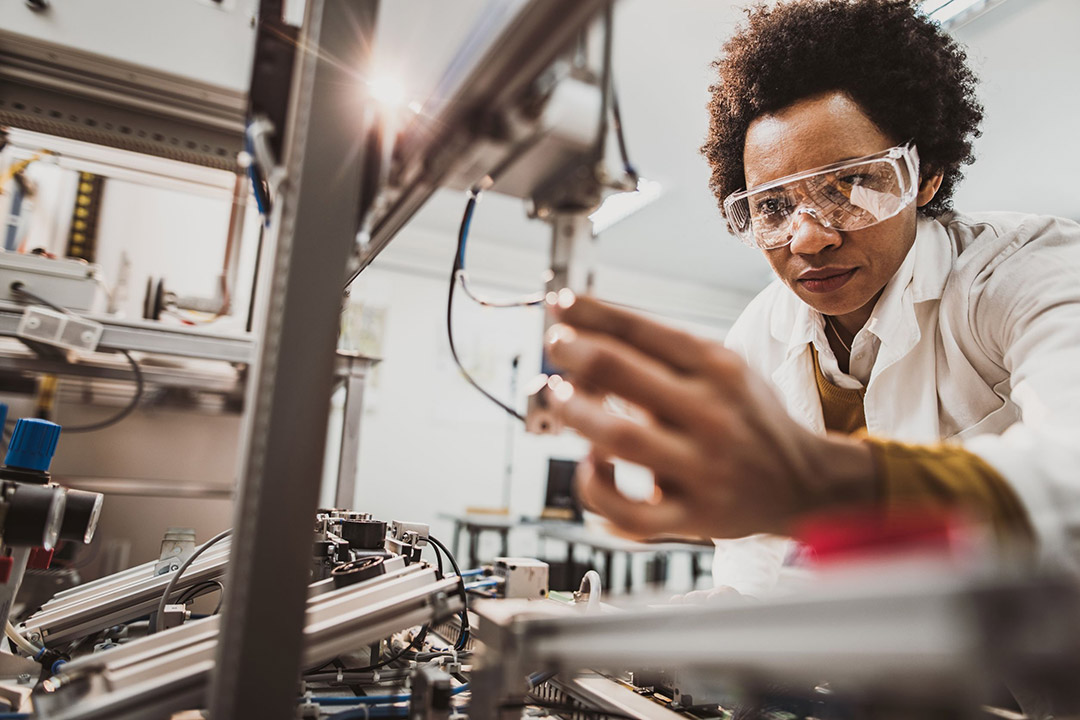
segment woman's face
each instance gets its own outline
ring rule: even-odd
[[[793,223],[791,244],[763,252],[777,275],[806,303],[819,312],[846,320],[850,330],[861,326],[868,318],[881,291],[901,265],[916,237],[916,208],[930,201],[940,182],[932,180],[923,184],[916,201],[892,218],[858,231],[840,231],[824,226],[809,214],[797,214]],[[886,136],[851,98],[843,93],[833,92],[802,100],[777,112],[758,117],[750,124],[745,138],[744,161],[746,186],[750,188],[802,171],[883,151],[905,140]]]

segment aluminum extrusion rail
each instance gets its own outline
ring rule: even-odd
[[[56,692],[34,698],[40,720],[146,720],[169,717],[173,712],[204,706],[220,630],[220,615],[175,628],[100,654],[73,661],[55,679]],[[396,632],[425,623],[439,621],[461,610],[456,577],[440,579],[430,565],[407,567],[368,582],[329,591],[308,599],[304,626],[302,660],[303,667],[316,667],[347,651],[373,644]]]
[[[0,125],[7,125],[236,172],[236,155],[242,148],[247,99],[244,93],[6,31],[0,30]]]
[[[755,603],[735,600],[711,606],[674,606],[657,610],[555,618],[534,618],[509,616],[495,601],[477,601],[471,609],[480,617],[481,639],[491,652],[474,674],[472,707],[483,714],[515,690],[522,677],[536,670],[622,669],[635,666],[694,671],[701,677],[735,680],[740,686],[810,688],[825,680],[853,696],[954,711],[975,707],[992,682],[1012,682],[1078,706],[1080,694],[1074,679],[1080,674],[1080,587],[1072,577],[971,577],[951,567],[897,567],[881,569],[873,576],[832,578],[839,581],[808,587],[799,595]]]
[[[155,561],[96,582],[74,588],[54,598],[18,627],[20,633],[34,642],[54,647],[104,629],[116,624],[131,621],[154,611],[174,573],[153,575]],[[224,547],[209,550],[189,567],[174,589],[176,594],[210,580],[218,580],[224,576],[229,550],[226,542]]]
[[[103,317],[85,316],[105,326],[98,347],[103,351],[123,349],[133,351],[239,363],[251,363],[254,352],[255,342],[251,336],[221,334],[199,330],[165,326],[147,321],[122,321]],[[4,301],[0,306],[0,336],[17,336],[17,331],[25,307]]]

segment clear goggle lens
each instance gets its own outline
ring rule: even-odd
[[[918,157],[915,147],[911,144],[892,148],[881,153],[800,173],[773,181],[752,190],[734,193],[726,199],[724,205],[730,228],[747,244],[767,249],[782,247],[791,242],[794,218],[801,214],[809,214],[823,225],[842,231],[860,230],[893,217],[914,200],[918,190]]]

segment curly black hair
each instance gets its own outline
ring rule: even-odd
[[[920,211],[934,217],[950,209],[953,192],[962,175],[960,167],[973,161],[972,140],[979,136],[983,110],[975,95],[977,79],[967,66],[965,50],[933,21],[919,13],[917,0],[793,0],[773,5],[759,4],[747,9],[748,20],[724,46],[722,56],[713,63],[720,77],[710,88],[708,137],[701,149],[712,170],[710,185],[722,208],[725,197],[744,187],[743,151],[747,128],[756,117],[778,111],[800,100],[836,90],[851,97],[884,133],[899,142],[913,139],[918,149],[924,178],[940,172],[944,178],[935,198]]]

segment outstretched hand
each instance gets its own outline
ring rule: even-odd
[[[567,381],[556,391],[555,410],[566,425],[572,427],[592,443],[593,453],[579,466],[578,485],[582,501],[627,534],[645,536],[668,532],[709,537],[738,537],[761,532],[785,534],[802,515],[843,503],[872,500],[874,464],[868,446],[844,436],[818,436],[791,418],[768,384],[736,354],[719,345],[588,297],[573,298],[565,294],[550,308],[560,322],[548,332],[548,355]],[[608,458],[618,457],[652,470],[656,486],[654,497],[644,501],[629,499],[617,490]],[[603,402],[607,395],[617,395],[643,411],[639,420],[615,412]]]

